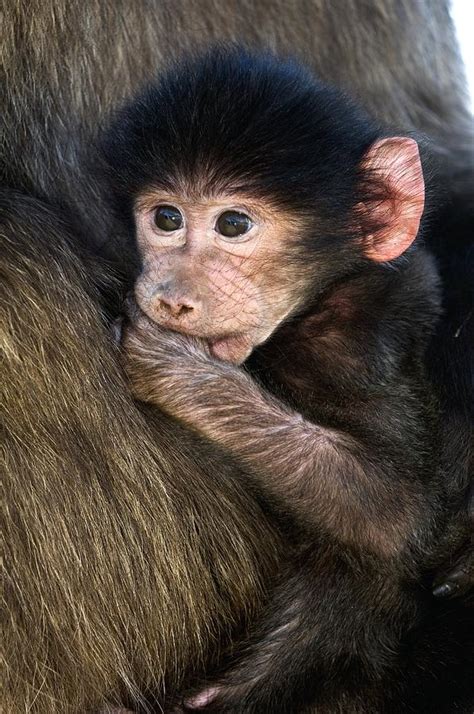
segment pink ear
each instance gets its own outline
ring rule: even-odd
[[[371,259],[378,262],[388,261],[397,258],[412,244],[418,232],[425,201],[424,180],[417,142],[412,139],[403,137],[392,137],[375,142],[365,156],[365,164],[369,170],[379,176],[386,189],[387,197],[369,208],[373,218],[384,226],[374,235],[368,236],[364,252]]]

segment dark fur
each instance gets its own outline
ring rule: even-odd
[[[242,591],[229,599],[211,597],[207,587],[202,601],[202,560],[193,565],[187,557],[196,540],[171,513],[171,531],[154,517],[162,498],[155,500],[152,514],[140,507],[135,516],[136,546],[118,526],[129,495],[123,481],[133,483],[138,502],[146,503],[156,490],[141,481],[145,469],[164,474],[199,501],[193,485],[202,448],[174,426],[164,427],[160,416],[141,415],[128,399],[127,389],[114,371],[114,353],[99,320],[105,301],[95,292],[98,285],[112,307],[118,304],[125,287],[111,278],[111,263],[98,263],[98,254],[114,264],[114,271],[129,275],[127,237],[109,212],[103,191],[88,169],[97,125],[115,106],[149,80],[167,58],[216,40],[236,39],[301,55],[325,78],[351,89],[381,118],[409,129],[424,129],[433,138],[446,170],[446,192],[454,197],[443,218],[451,228],[439,232],[439,250],[453,267],[446,274],[446,288],[459,284],[458,258],[472,241],[472,214],[468,194],[472,179],[472,131],[457,47],[445,0],[386,0],[371,7],[355,2],[335,3],[331,0],[259,1],[232,5],[212,0],[164,2],[21,0],[4,4],[1,38],[2,132],[0,167],[2,186],[15,190],[2,198],[2,256],[8,331],[1,386],[8,391],[6,426],[15,441],[9,444],[3,532],[8,535],[5,635],[2,640],[8,671],[1,703],[9,714],[31,711],[46,714],[82,712],[107,698],[122,703],[158,683],[160,661],[172,683],[208,649],[207,639],[193,639],[223,621],[225,629],[259,593],[259,579],[247,555],[234,556],[227,548],[229,527],[257,542],[262,564],[269,547],[260,517],[240,495],[230,498],[222,529],[203,500],[193,523],[218,558],[217,584],[229,577]],[[172,601],[163,631],[155,624],[156,602],[167,601],[161,580],[141,579],[132,603],[122,576],[143,551],[154,551],[163,535],[185,556],[186,586],[159,556],[155,577],[169,576]],[[438,653],[439,670],[432,683],[433,712],[444,689],[447,699],[458,669],[445,666],[445,638],[463,639],[462,609],[453,603],[450,618],[444,605],[434,606],[439,614],[425,640],[416,634],[416,645]],[[432,353],[445,355],[441,377],[446,393],[459,395],[454,408],[462,416],[446,439],[454,445],[469,394],[451,388],[466,371],[467,340],[452,368],[453,336],[469,308],[463,289],[455,301],[461,320],[449,313]],[[70,561],[68,532],[82,533],[80,540],[99,538],[104,547],[83,552],[93,576],[88,584],[77,559]],[[113,482],[117,498],[108,504],[110,518],[104,518],[103,495],[105,486]],[[46,481],[57,498],[39,502],[36,490]],[[121,466],[116,460],[119,434],[129,461]],[[71,464],[74,483],[64,479],[63,460]],[[222,498],[210,498],[209,508],[225,506]],[[90,333],[87,340],[82,323],[87,313]],[[93,395],[80,386],[90,381],[94,384]],[[466,286],[473,279],[464,261]],[[190,446],[183,466],[184,440]],[[428,679],[432,663],[429,659],[424,670]],[[77,427],[84,437],[78,450]],[[458,448],[450,463],[458,464]],[[163,458],[171,460],[163,472]],[[115,567],[112,555],[122,558]]]
[[[264,615],[235,665],[217,681],[222,690],[206,710],[220,712],[291,712],[307,710],[323,713],[420,712],[430,690],[421,672],[424,653],[413,646],[413,631],[428,631],[426,577],[430,565],[443,557],[447,506],[440,463],[438,405],[425,373],[424,356],[439,313],[438,281],[431,257],[419,245],[391,264],[375,264],[362,257],[362,236],[378,227],[357,223],[357,208],[385,196],[380,177],[363,171],[363,158],[369,146],[385,133],[339,92],[317,81],[299,66],[270,56],[218,49],[177,65],[120,113],[104,141],[105,163],[117,203],[130,218],[134,199],[151,187],[179,193],[181,185],[206,196],[230,187],[264,199],[306,221],[297,258],[288,249],[296,281],[302,271],[314,275],[300,314],[283,326],[250,359],[248,368],[264,389],[261,394],[237,369],[201,360],[167,363],[160,350],[154,363],[153,342],[141,352],[132,346],[128,371],[140,397],[158,404],[193,428],[224,445],[250,472],[249,479],[280,516],[292,546],[291,556]],[[449,696],[438,703],[438,712],[451,712],[454,701],[466,713],[474,700],[463,682],[464,672],[461,662]],[[307,430],[287,432],[282,402],[320,428],[322,443]],[[468,658],[473,644],[466,640],[461,650]],[[164,397],[155,398],[157,379]],[[325,442],[334,438],[334,453]]]

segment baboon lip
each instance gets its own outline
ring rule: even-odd
[[[215,338],[207,339],[211,353],[216,357],[224,361],[239,363],[243,361],[252,349],[252,343],[248,334],[241,333],[225,335]]]

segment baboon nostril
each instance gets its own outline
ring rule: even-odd
[[[182,317],[187,314],[193,311],[194,307],[183,303],[175,302],[169,300],[165,300],[161,299],[160,304],[163,309],[174,317]]]

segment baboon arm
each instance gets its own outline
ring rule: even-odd
[[[347,433],[310,422],[281,403],[257,385],[242,369],[212,358],[196,343],[178,334],[162,330],[142,316],[130,327],[125,338],[126,367],[136,396],[145,401],[157,404],[176,418],[230,451],[253,475],[257,483],[277,506],[293,512],[302,523],[316,524],[340,538],[390,557],[403,547],[419,513],[417,507],[417,485],[410,482],[401,484],[390,480],[390,471],[384,472],[383,461],[369,452],[369,447]]]

